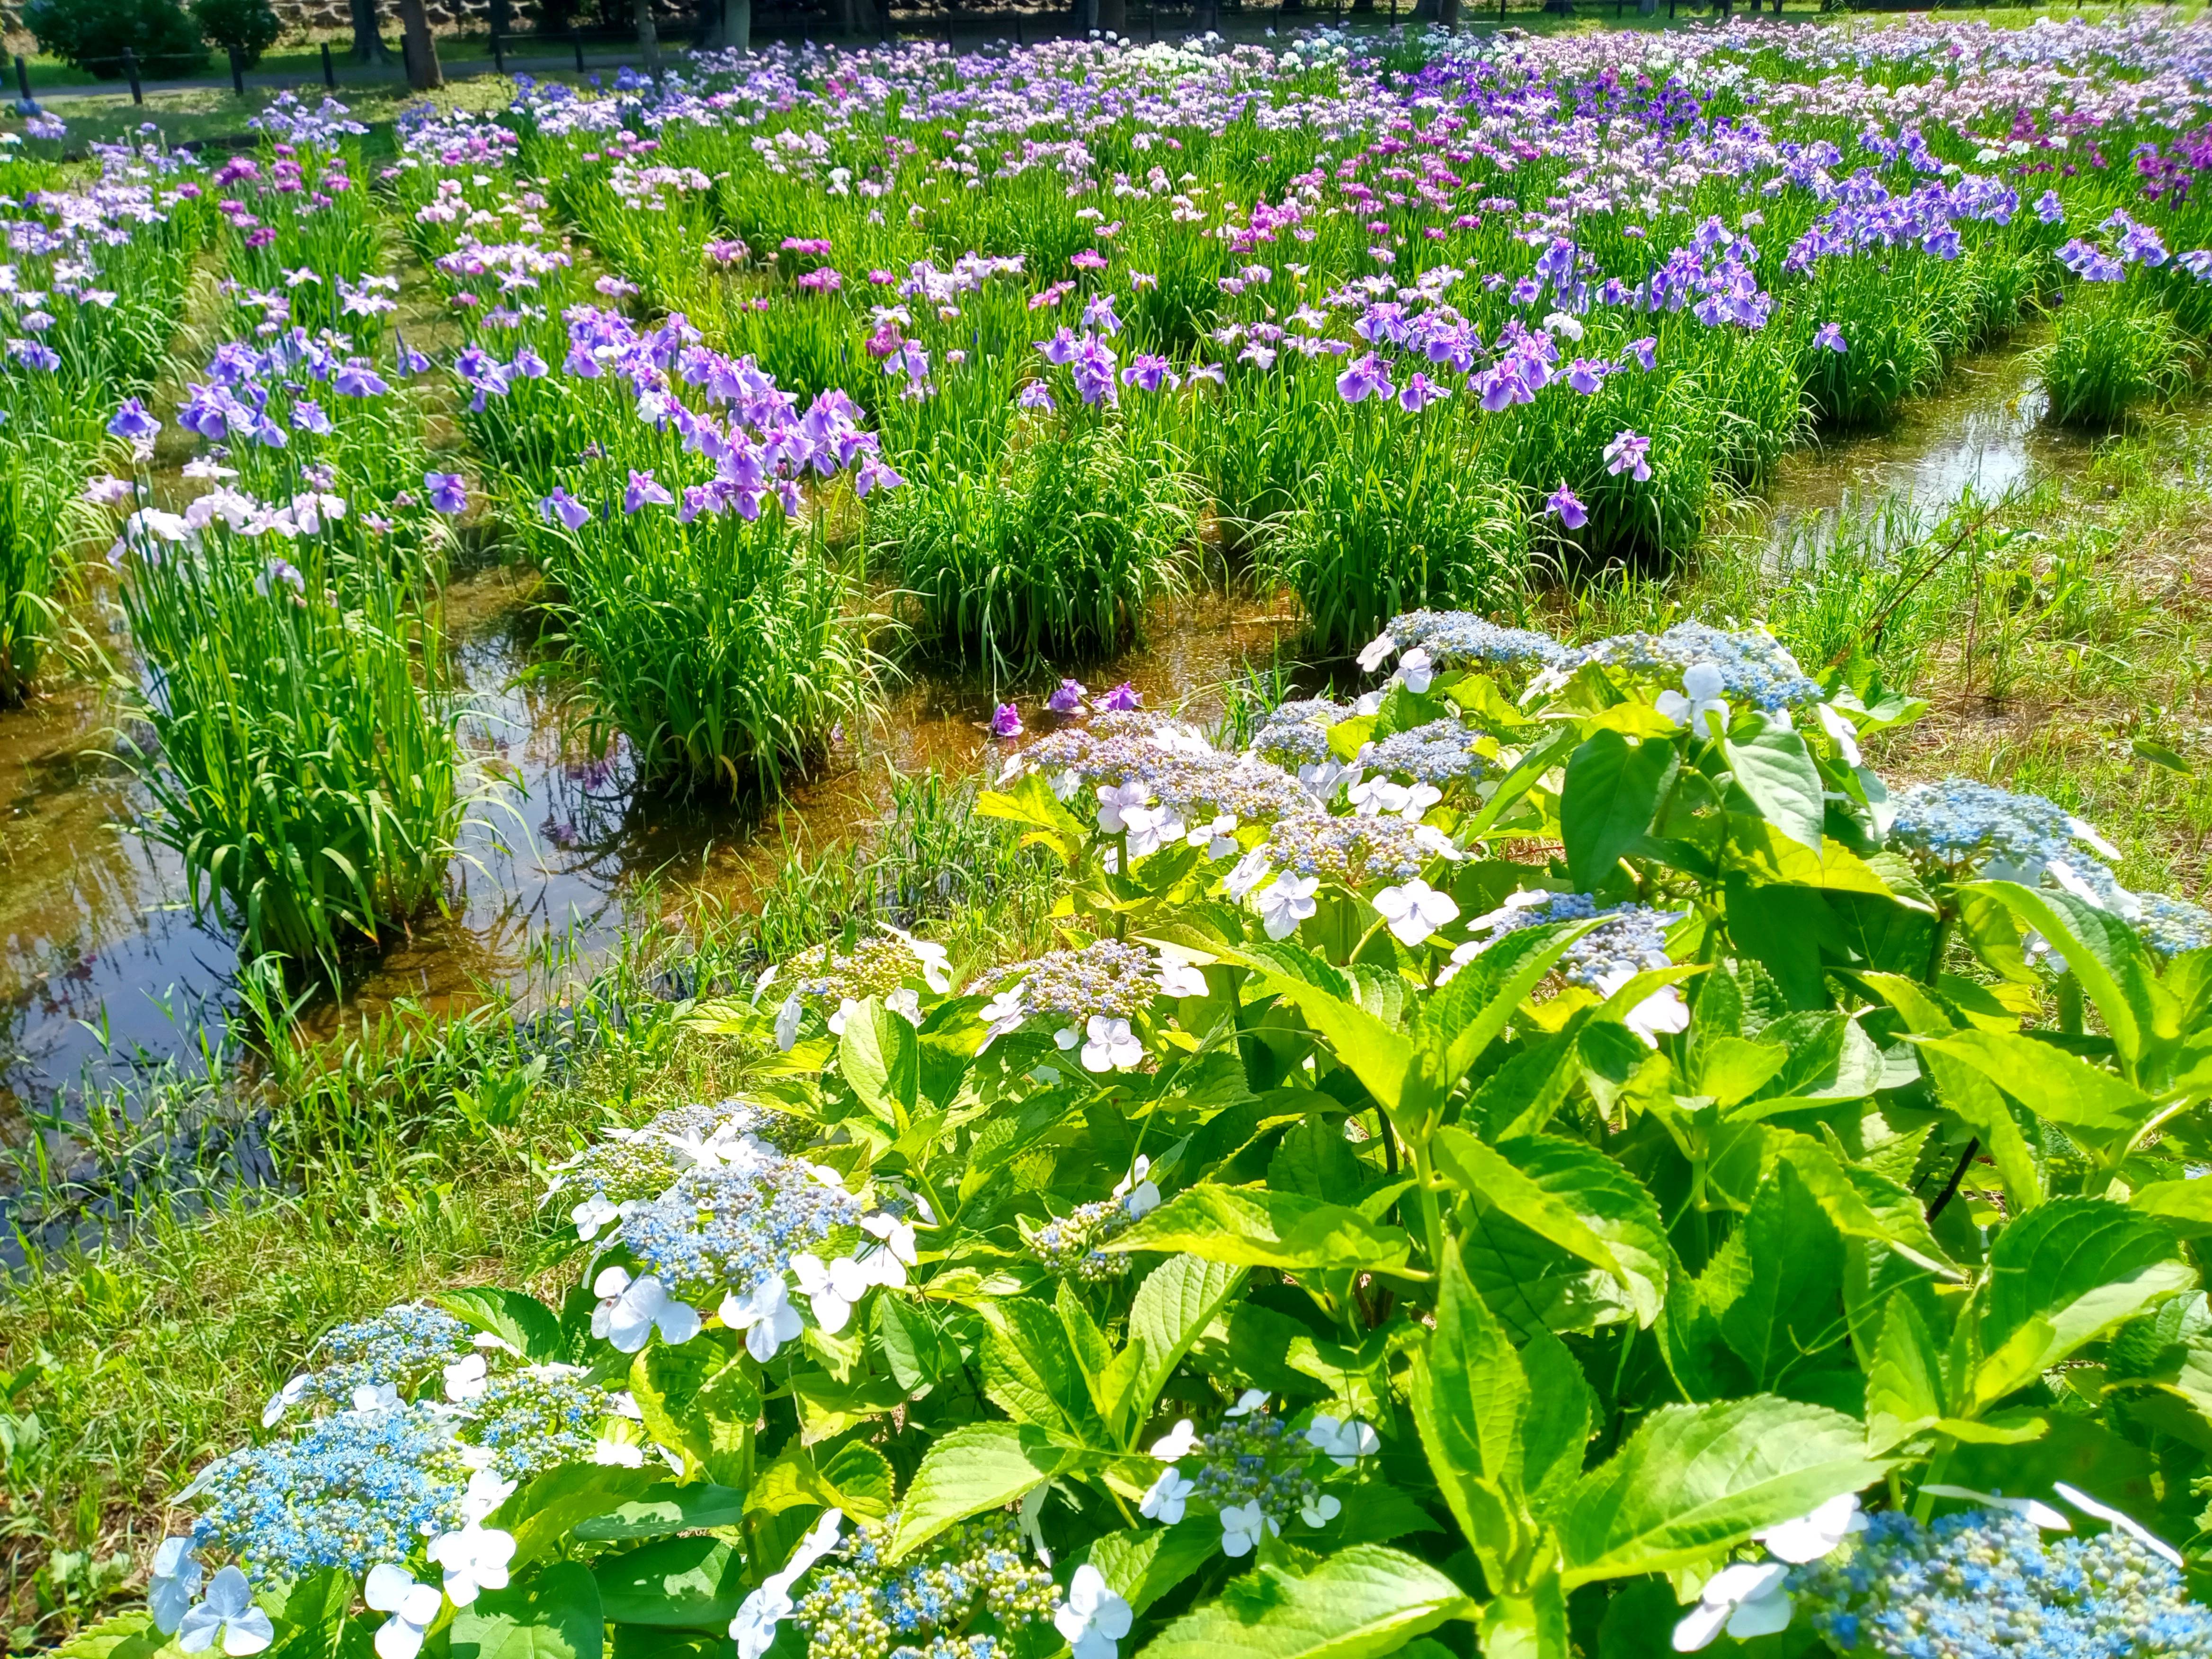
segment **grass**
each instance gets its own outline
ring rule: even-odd
[[[878,513],[872,533],[913,600],[918,635],[933,649],[988,665],[994,674],[1021,672],[1046,659],[1080,662],[1109,655],[1140,635],[1146,605],[1184,589],[1194,521],[1182,459],[1164,442],[1142,439],[1116,419],[1093,419],[1078,409],[1062,428],[1049,424],[1017,434],[1006,453],[981,465],[932,464],[917,470]]]
[[[437,624],[380,548],[337,545],[366,532],[334,530],[289,544],[296,568],[244,539],[209,530],[203,554],[146,543],[134,547],[121,592],[134,644],[147,665],[148,684],[131,688],[154,743],[125,746],[153,801],[144,834],[183,861],[193,912],[235,931],[248,957],[278,952],[301,972],[387,936],[441,897],[471,791]]]
[[[2172,400],[2188,386],[2198,353],[2164,309],[2092,290],[2060,312],[2054,338],[2040,357],[2039,368],[2051,403],[2051,416],[2063,424],[2096,429],[2112,428],[2137,409]]]

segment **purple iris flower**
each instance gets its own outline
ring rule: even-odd
[[[1588,516],[1585,507],[1563,482],[1557,490],[1546,500],[1546,511],[1559,517],[1566,529],[1572,530],[1582,528],[1587,522]]]
[[[642,471],[633,470],[629,472],[628,483],[622,501],[625,514],[634,514],[647,504],[669,505],[673,503],[674,496],[658,482],[653,471],[649,469]]]
[[[1824,349],[1840,354],[1847,354],[1849,348],[1839,325],[1832,321],[1822,325],[1813,337],[1812,344],[1815,349]]]
[[[433,365],[428,356],[408,346],[403,337],[395,332],[398,372],[403,375],[414,376],[428,372]]]
[[[333,381],[334,388],[340,395],[355,398],[362,398],[384,395],[389,392],[389,386],[365,359],[351,358],[338,369]]]
[[[42,342],[21,338],[12,343],[11,351],[17,362],[26,368],[33,371],[51,373],[59,368],[61,360],[58,353]]]
[[[526,344],[518,350],[509,367],[509,371],[512,375],[522,378],[544,378],[549,372],[548,366],[543,358],[530,347]]]
[[[1093,296],[1087,304],[1082,316],[1082,327],[1094,330],[1110,337],[1118,334],[1121,325],[1114,309],[1114,296],[1109,293],[1101,293]]]
[[[1605,375],[1611,371],[1611,365],[1601,361],[1578,357],[1572,362],[1564,378],[1567,385],[1575,392],[1584,396],[1593,395],[1601,389]]]
[[[890,489],[903,485],[905,479],[874,454],[869,454],[863,458],[854,474],[855,495],[865,500],[876,488]]]
[[[1647,372],[1652,371],[1656,364],[1656,337],[1642,337],[1627,343],[1626,350],[1638,364],[1642,369]]]
[[[1006,739],[1021,736],[1024,729],[1018,707],[1011,702],[995,705],[989,726],[990,734],[996,738]]]
[[[1406,386],[1399,393],[1399,404],[1407,412],[1419,413],[1431,403],[1449,398],[1451,390],[1431,380],[1423,373],[1417,371],[1409,379]]]
[[[327,435],[333,428],[328,416],[317,403],[309,399],[301,399],[295,405],[290,418],[294,428],[318,435]]]
[[[1024,385],[1018,397],[1018,405],[1023,408],[1051,411],[1056,409],[1056,404],[1048,387],[1042,381],[1032,381]]]
[[[592,516],[589,508],[568,495],[564,487],[556,486],[551,493],[538,502],[539,515],[549,523],[556,518],[571,532],[580,531]]]
[[[1065,678],[1047,700],[1046,708],[1052,712],[1063,714],[1075,714],[1080,710],[1086,689],[1079,682],[1071,678]]]
[[[2045,190],[2036,204],[2035,210],[2039,220],[2046,225],[2062,222],[2065,217],[2064,205],[2055,191]]]
[[[1389,366],[1376,354],[1370,352],[1352,360],[1338,378],[1336,384],[1340,397],[1346,404],[1358,404],[1372,394],[1386,398],[1395,395],[1396,389],[1389,377]]]
[[[1923,239],[1923,248],[1933,256],[1948,262],[1958,258],[1961,252],[1960,239],[1956,230],[1947,223]]]
[[[456,515],[465,511],[468,503],[465,480],[460,474],[434,471],[425,471],[423,481],[429,503],[435,511],[447,515]]]
[[[280,449],[289,447],[289,436],[282,428],[264,416],[252,435],[264,447]]]
[[[1077,337],[1071,328],[1063,325],[1050,340],[1033,343],[1048,363],[1063,366],[1071,361],[1078,347]]]
[[[1126,681],[1111,690],[1098,701],[1097,708],[1103,712],[1127,712],[1142,707],[1142,695],[1134,689],[1132,683]]]
[[[1099,336],[1084,335],[1068,362],[1075,388],[1086,404],[1096,405],[1103,401],[1110,406],[1119,404],[1115,379],[1116,361],[1112,350]]]
[[[1627,428],[1618,432],[1602,453],[1609,473],[1615,476],[1626,472],[1637,482],[1649,481],[1651,477],[1648,459],[1651,439]]]
[[[1516,371],[1520,367],[1518,360],[1509,359],[1494,366],[1477,377],[1475,384],[1482,407],[1486,412],[1500,412],[1515,403],[1533,401],[1533,393],[1524,380]]]
[[[1531,277],[1523,277],[1515,283],[1509,297],[1512,304],[1518,307],[1526,307],[1534,304],[1541,295],[1541,286]]]
[[[1126,386],[1133,386],[1146,392],[1157,392],[1165,382],[1172,389],[1176,382],[1167,357],[1156,354],[1139,354],[1132,360],[1130,366],[1121,373],[1121,383]]]
[[[134,397],[125,400],[106,428],[110,434],[135,442],[153,439],[161,431],[161,423],[146,410],[141,399]]]

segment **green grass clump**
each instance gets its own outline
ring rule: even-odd
[[[2050,417],[2062,424],[2094,428],[2112,427],[2142,406],[2168,401],[2188,386],[2196,352],[2164,310],[2111,296],[2087,295],[2059,313],[2055,337],[2041,355],[2039,366],[2050,401]]]
[[[1395,614],[1425,608],[1472,609],[1487,612],[1516,610],[1528,574],[1530,540],[1528,517],[1517,489],[1494,468],[1456,449],[1439,422],[1433,434],[1388,407],[1368,426],[1369,441],[1344,443],[1332,449],[1303,488],[1281,530],[1260,550],[1258,573],[1264,582],[1295,592],[1304,608],[1313,645],[1324,654],[1339,657],[1363,647]]]
[[[733,514],[702,514],[684,525],[666,509],[626,514],[612,503],[620,474],[610,474],[607,507],[574,532],[529,518],[533,550],[560,596],[554,605],[591,733],[599,744],[624,736],[647,783],[682,790],[775,791],[787,772],[804,773],[825,747],[833,727],[861,714],[874,692],[873,658],[848,605],[852,586],[830,561],[818,515],[809,528],[794,523],[772,501],[750,522]]]
[[[1018,432],[1006,453],[986,466],[927,465],[878,508],[871,532],[913,598],[918,632],[929,648],[1016,672],[1042,661],[1080,661],[1113,653],[1140,634],[1146,605],[1184,589],[1195,516],[1180,455],[1163,441],[1139,441],[1118,422],[1078,420],[1066,428]]]
[[[152,744],[125,744],[153,800],[143,833],[184,861],[193,913],[237,932],[244,952],[333,967],[343,952],[373,942],[440,900],[471,792],[439,629],[386,560],[333,549],[336,533],[277,543],[236,538],[210,526],[198,553],[135,537],[122,587],[123,605],[149,678],[131,686],[131,713],[151,730]]]
[[[83,471],[73,456],[57,457],[50,451],[34,459],[20,443],[0,440],[0,708],[20,703],[31,693],[60,617],[54,592],[65,575],[67,545],[78,526],[90,517],[78,491]]]

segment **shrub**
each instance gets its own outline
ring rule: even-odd
[[[2039,364],[2050,403],[2050,417],[2062,424],[2093,428],[2114,426],[2140,405],[2169,399],[2187,387],[2194,351],[2164,310],[2113,295],[2083,292],[2059,313],[2054,340],[2039,354]]]
[[[918,632],[931,647],[1005,672],[1047,660],[1079,660],[1111,654],[1140,633],[1147,604],[1182,589],[1194,521],[1181,458],[1164,442],[1139,443],[1120,422],[1077,416],[1068,427],[1042,426],[1018,432],[996,461],[980,467],[930,465],[881,509],[871,535],[890,554],[917,611]]]
[[[266,0],[191,0],[191,13],[206,39],[218,48],[236,52],[246,66],[255,65],[280,36],[283,26]]]
[[[162,1546],[149,1601],[79,1645],[152,1644],[144,1626],[288,1651],[409,1653],[443,1620],[452,1644],[626,1653],[660,1644],[831,1659],[1453,1654],[1648,1654],[1764,1639],[1771,1653],[1920,1654],[1947,1632],[1977,1652],[2203,1655],[2212,1633],[2169,1541],[2195,1523],[2212,1395],[2189,1370],[2212,1352],[2197,1256],[2212,914],[2145,895],[2130,915],[2087,829],[2057,804],[1960,780],[1883,792],[1854,735],[1917,712],[1872,682],[1814,682],[1769,636],[1692,623],[1574,647],[1463,614],[1396,617],[1364,660],[1397,665],[1366,714],[1311,699],[1275,708],[1239,752],[1139,715],[1099,715],[1021,750],[977,807],[1054,860],[1060,947],[1011,965],[954,963],[946,945],[852,918],[742,991],[684,1006],[750,1095],[623,1115],[548,1175],[539,1294],[472,1282],[353,1323],[283,1333],[307,1365],[268,1402],[261,1431],[193,1481],[190,1533]],[[2008,970],[2008,1010],[1952,967]]]
[[[151,674],[132,711],[152,732],[152,746],[125,745],[154,802],[143,834],[183,861],[194,915],[234,930],[246,955],[280,952],[296,968],[317,963],[333,972],[343,953],[377,940],[441,898],[470,797],[441,633],[381,560],[338,547],[336,527],[283,544],[287,555],[210,526],[197,553],[134,529],[121,593],[133,641]]]
[[[29,0],[23,15],[25,26],[35,36],[42,50],[96,77],[112,79],[125,74],[121,54],[127,46],[135,52],[142,73],[150,77],[188,75],[204,66],[208,54],[197,26],[175,0]]]

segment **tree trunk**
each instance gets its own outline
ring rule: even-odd
[[[719,38],[715,44],[721,49],[739,52],[750,52],[752,11],[751,0],[719,0]]]
[[[657,28],[653,13],[653,0],[633,0],[633,15],[640,52],[648,72],[657,79],[662,71]]]
[[[377,0],[349,0],[353,40],[350,57],[357,64],[389,64],[391,56],[381,40],[377,13]]]
[[[398,0],[408,87],[417,93],[442,87],[442,75],[423,0]]]
[[[831,0],[830,9],[830,22],[832,33],[840,38],[850,36],[858,31],[854,0]]]
[[[1127,34],[1127,0],[1097,0],[1095,27],[1104,32],[1109,32],[1119,37]]]
[[[1461,0],[1437,0],[1437,20],[1441,26],[1448,29],[1456,29],[1460,24],[1462,9]]]
[[[1416,0],[1411,20],[1416,23],[1437,21],[1439,15],[1439,0]]]

